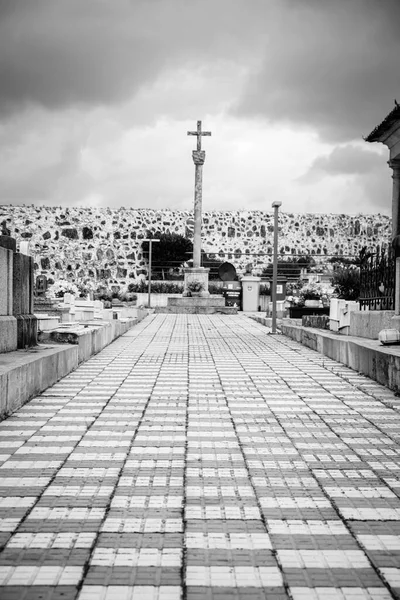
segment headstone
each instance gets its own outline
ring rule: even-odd
[[[75,298],[73,294],[69,293],[65,293],[63,299],[64,306],[65,305],[70,305],[75,304]]]
[[[17,349],[17,323],[16,319],[13,315],[13,251],[0,245],[0,334],[0,353],[13,351]],[[6,238],[11,240],[13,238]]]
[[[17,320],[17,340],[18,348],[22,349],[33,346],[37,344],[37,319],[33,313],[34,311],[33,303],[34,299],[34,277],[33,258],[17,252],[13,254],[13,314]]]
[[[37,297],[38,296],[44,296],[48,286],[47,283],[47,277],[44,275],[40,275],[36,277],[36,284],[35,289]]]
[[[28,241],[21,241],[20,244],[20,253],[25,255],[30,256],[30,242]]]

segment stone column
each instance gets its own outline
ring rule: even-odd
[[[197,150],[192,152],[193,160],[195,167],[195,185],[194,208],[194,229],[193,252],[193,267],[198,269],[201,265],[201,236],[202,214],[202,171],[205,158],[205,151]]]
[[[400,235],[400,158],[389,160],[388,164],[393,171],[392,179],[393,177],[392,200],[392,236],[393,240],[397,235]]]
[[[400,312],[400,158],[390,159],[388,163],[393,172],[392,179],[393,177],[392,198],[392,237],[396,258],[396,272],[395,295],[395,317],[397,322]]]

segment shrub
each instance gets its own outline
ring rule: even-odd
[[[335,291],[339,298],[347,300],[358,300],[360,293],[360,268],[350,265],[341,267],[334,271],[331,281]]]
[[[208,290],[210,294],[217,295],[222,295],[223,293],[222,286],[216,283],[212,282],[210,282],[209,285]]]

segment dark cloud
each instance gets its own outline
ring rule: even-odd
[[[313,0],[285,0],[286,8],[276,15],[274,27],[269,29],[264,52],[264,60],[261,69],[249,79],[247,89],[236,108],[236,113],[245,116],[261,116],[273,122],[278,121],[313,128],[330,141],[359,139],[373,129],[393,107],[393,98],[400,95],[400,38],[398,28],[400,20],[400,2],[393,0],[378,2],[371,0],[337,0],[333,1]]]
[[[248,33],[254,29],[251,15],[242,0],[220,0],[217,4],[210,0],[202,2],[181,0],[73,0],[0,0],[0,113],[19,110],[23,105],[33,103],[52,109],[83,103],[93,105],[125,101],[147,82],[153,81],[161,71],[178,66],[199,64],[206,57],[216,60],[228,56],[233,57],[250,51],[251,43],[245,51],[237,48],[243,26]],[[254,7],[258,6],[262,0],[254,0]]]
[[[299,179],[303,181],[310,181],[328,175],[332,176],[351,175],[359,175],[368,174],[376,170],[388,169],[383,155],[377,153],[361,147],[349,144],[344,146],[339,146],[333,149],[331,153],[327,155],[317,157],[306,174]]]
[[[400,18],[400,1],[393,0],[251,0],[143,0],[0,0],[0,117],[32,104],[57,109],[83,104],[93,106],[127,101],[145,86],[154,83],[160,75],[179,69],[204,69],[225,60],[242,68],[246,65],[250,75],[244,93],[232,112],[245,117],[261,117],[270,121],[311,128],[330,141],[358,139],[370,132],[392,108],[394,98],[400,96],[400,37],[398,33]],[[235,101],[235,92],[226,99],[227,103]],[[200,95],[207,98],[206,85]]]

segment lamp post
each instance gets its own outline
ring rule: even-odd
[[[151,274],[152,262],[152,243],[156,243],[160,242],[160,240],[151,238],[146,238],[148,239],[143,239],[142,242],[149,242],[149,257],[148,278],[148,308],[151,308],[151,278],[152,272]]]
[[[277,304],[276,306],[277,286],[278,262],[278,212],[282,202],[278,201],[273,201],[272,206],[274,209],[274,237],[273,260],[273,270],[272,293],[272,329],[271,333],[276,335]]]

